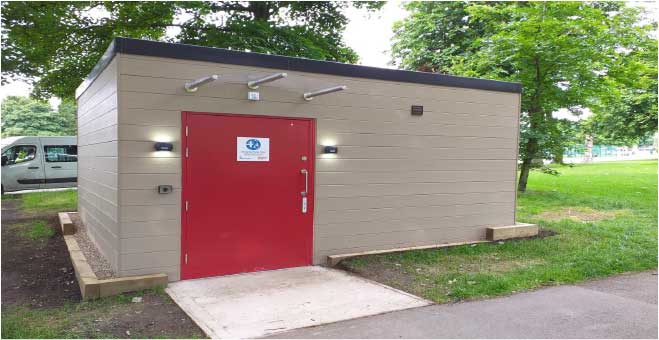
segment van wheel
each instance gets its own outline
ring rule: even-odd
[[[4,188],[4,187],[2,184],[1,189],[1,194],[4,195],[4,191],[5,193]]]

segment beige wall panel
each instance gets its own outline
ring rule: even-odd
[[[138,253],[144,253],[164,251],[180,250],[180,237],[177,235],[170,235],[166,236],[156,236],[132,238],[125,238],[120,240],[121,244],[120,248],[123,254]]]
[[[95,217],[114,235],[111,236],[116,237],[118,234],[118,230],[116,221],[118,221],[118,207],[111,202],[107,201],[99,196],[94,192],[88,191],[86,187],[80,194],[80,199],[88,204],[88,208],[95,213]]]
[[[105,87],[96,93],[92,99],[86,102],[79,105],[79,108],[82,113],[81,117],[87,117],[89,112],[105,112],[99,109],[101,104],[105,103],[109,98],[116,98],[117,87],[116,80],[108,82]]]
[[[181,188],[181,178],[180,174],[119,174],[122,189],[149,189],[156,190],[158,185],[163,184],[173,185],[174,188],[179,189]]]
[[[78,99],[78,152],[79,156],[78,169],[78,211],[91,239],[116,271],[120,268],[119,249],[118,200],[117,189],[118,185],[117,176],[117,91],[117,59],[114,59]]]
[[[78,145],[82,145],[82,146],[112,141],[117,141],[117,125],[113,125],[107,127],[84,134],[78,134]]]
[[[118,197],[118,193],[117,189],[89,180],[87,178],[78,176],[78,185],[87,189],[109,202],[117,202]]]
[[[122,236],[127,238],[134,237],[162,236],[165,235],[179,235],[181,231],[180,218],[176,218],[178,219],[154,221],[130,222],[126,222],[122,223]],[[179,237],[180,242],[180,235]]]
[[[496,203],[502,203],[514,201],[515,191],[498,191],[489,193],[466,193],[450,194],[446,193],[436,194],[392,195],[352,197],[346,197],[326,198],[321,201],[316,201],[316,211],[321,212],[332,212],[340,214],[345,210],[358,209],[367,209],[390,208],[416,206],[452,205],[459,204]]]
[[[161,252],[140,253],[124,254],[120,254],[120,260],[122,265],[120,269],[122,271],[142,269],[148,269],[162,267],[171,267],[179,264],[180,251],[163,251]]]
[[[81,124],[78,121],[78,128],[86,133],[92,132],[113,125],[117,125],[118,121],[118,116],[116,107],[113,109],[87,121],[86,124]]]
[[[365,247],[373,249],[388,249],[391,244],[401,244],[400,240],[404,240],[411,246],[418,245],[442,243],[458,242],[466,240],[484,240],[486,229],[482,227],[472,227],[461,225],[458,227],[450,228],[446,226],[435,229],[408,230],[388,232],[384,232],[356,235],[345,235],[322,237],[318,237],[315,248],[320,252],[330,250],[334,250],[350,248]]]
[[[380,121],[418,121],[454,124],[479,125],[488,126],[509,126],[516,123],[516,115],[507,116],[478,114],[476,113],[462,113],[430,112],[426,110],[423,118],[411,116],[409,108],[404,110],[382,109],[375,110],[369,109],[336,110],[336,112],[323,114],[321,116],[326,118],[345,119],[372,119],[375,114]],[[120,124],[149,126],[151,127],[164,126],[179,127],[181,119],[181,111],[174,110],[124,109]],[[300,107],[296,115],[300,116],[305,115],[315,118],[319,115],[316,111],[308,112],[304,107]],[[472,110],[478,112],[478,108]]]
[[[404,183],[382,184],[364,184],[342,185],[318,185],[316,188],[316,198],[321,199],[328,197],[347,197],[362,196],[399,195],[446,193],[479,192],[495,192],[509,189],[513,184],[510,182],[500,182],[460,182],[438,183]]]
[[[508,102],[507,106],[485,109],[469,102],[441,101],[429,98],[408,98],[384,95],[353,94],[349,90],[331,96],[317,97],[311,102],[305,101],[302,97],[303,89],[295,90],[287,89],[282,84],[286,80],[262,86],[258,89],[261,99],[265,101],[303,104],[314,112],[316,107],[358,107],[371,109],[384,109],[383,114],[376,114],[380,121],[404,121],[427,120],[436,116],[432,113],[444,112],[467,117],[463,114],[480,115],[491,115],[499,117],[500,121],[494,121],[494,125],[502,125],[501,118],[509,117],[502,122],[510,124],[515,115],[514,108]],[[229,83],[221,80],[203,87],[193,94],[185,91],[183,85],[187,81],[162,78],[156,78],[137,76],[122,76],[122,91],[133,92],[145,92],[178,96],[185,98],[208,97],[222,99],[231,99],[246,100],[246,87],[244,83]],[[425,118],[410,116],[410,105],[424,105]],[[353,117],[359,119],[373,119],[372,113],[371,117],[363,116]],[[399,111],[399,114],[391,115],[386,113]]]
[[[180,140],[181,133],[180,122],[177,127],[155,126],[147,126],[123,124],[118,138],[123,141],[147,141],[151,142],[154,141],[171,142]]]
[[[116,173],[110,172],[94,169],[88,171],[84,169],[80,169],[79,176],[84,177],[89,180],[95,182],[99,183],[112,188],[118,188],[118,177]]]
[[[485,145],[490,148],[505,148],[509,149],[516,146],[516,140],[512,138],[461,137],[451,136],[425,136],[405,135],[401,134],[395,135],[348,133],[334,131],[326,128],[317,132],[317,140],[320,145],[357,146],[379,146],[421,148],[431,145],[437,147],[460,147],[466,149],[483,148]]]
[[[383,184],[388,183],[417,183],[440,182],[461,182],[477,180],[480,181],[510,181],[510,173],[505,171],[495,172],[461,171],[420,171],[398,172],[391,171],[387,172],[355,172],[316,172],[316,183],[323,185],[337,185],[358,184],[379,183]]]
[[[88,111],[80,111],[79,109],[78,122],[79,126],[84,126],[98,117],[117,108],[118,104],[117,99],[117,94],[116,92],[111,95],[103,99],[92,108]]]
[[[358,222],[398,219],[410,219],[419,218],[461,216],[473,214],[496,214],[502,211],[508,211],[514,207],[511,201],[506,203],[493,203],[439,206],[402,207],[392,208],[370,209],[360,209],[348,210],[338,213],[335,211],[328,212],[322,211],[317,212],[314,221],[317,226],[332,224],[348,224]]]
[[[374,234],[389,234],[408,231],[443,229],[446,231],[444,237],[451,237],[455,233],[455,229],[468,228],[481,228],[483,233],[482,237],[485,237],[485,230],[487,226],[499,224],[508,218],[503,212],[496,214],[483,213],[479,214],[472,214],[460,216],[451,216],[416,218],[394,219],[331,224],[331,225],[316,226],[314,233],[314,242],[319,250],[325,249],[325,250],[345,247],[340,243],[333,242],[339,237],[346,236]],[[382,244],[394,242],[404,242],[406,238],[394,238]],[[440,238],[436,240],[444,240]]]
[[[268,115],[274,115],[290,117],[305,117],[332,120],[341,120],[355,119],[360,113],[365,116],[377,117],[381,111],[391,111],[391,108],[379,109],[360,107],[356,105],[363,105],[363,101],[355,101],[352,106],[340,106],[320,105],[309,102],[290,103],[273,101],[269,101],[265,99],[256,102],[239,99],[228,99],[187,95],[183,96],[140,92],[121,91],[121,110],[130,109],[168,110],[225,113],[234,113]],[[406,132],[411,128],[425,125],[423,118],[432,114],[424,115],[424,117],[409,117],[405,124],[400,125],[401,119],[394,121],[371,121],[375,126],[387,129],[386,132],[396,131]],[[488,134],[497,135],[496,131],[500,131],[504,124],[513,120],[514,115],[510,113],[499,124],[488,129],[480,129],[478,134],[472,136],[484,136],[479,133],[494,130]],[[339,122],[335,123],[340,127],[347,130],[337,130],[343,132],[354,132],[349,126],[344,126]],[[445,112],[452,104],[444,104],[435,111]],[[437,120],[435,127],[444,129],[444,124]],[[456,132],[440,130],[455,136]],[[464,128],[466,132],[471,131],[466,124]],[[510,138],[510,127],[505,135]],[[509,112],[513,112],[514,107],[508,107]],[[365,132],[373,130],[372,126],[366,131],[359,132]],[[433,135],[442,135],[437,132]],[[333,95],[338,97],[341,93]],[[431,111],[432,107],[426,110]],[[481,123],[480,126],[487,126]]]
[[[479,102],[490,105],[505,105],[511,103],[518,94],[471,89],[455,88],[450,87],[387,81],[359,78],[354,78],[294,71],[260,68],[256,67],[170,59],[162,58],[128,55],[122,56],[121,75],[136,75],[148,77],[155,77],[172,78],[172,81],[184,82],[214,73],[220,74],[222,81],[230,83],[244,84],[248,80],[279,72],[288,72],[288,78],[277,81],[277,85],[283,88],[298,90],[313,90],[319,87],[326,87],[338,85],[345,85],[349,87],[346,92],[370,95],[386,95],[404,98],[418,98],[437,99],[455,102]]]
[[[82,93],[78,99],[78,104],[84,105],[88,103],[87,102],[95,97],[98,98],[97,93],[107,87],[110,87],[116,89],[116,83],[115,83],[118,78],[118,58],[114,58],[106,67],[105,69],[87,89]]]
[[[142,173],[147,174],[177,174],[181,172],[181,158],[132,158],[126,157],[119,159],[119,168],[120,173],[127,173],[138,174]]]
[[[78,165],[80,170],[89,169],[93,169],[107,172],[116,173],[118,172],[118,161],[117,157],[94,157],[90,156],[79,159]]]
[[[374,250],[384,250],[408,247],[433,245],[451,243],[464,242],[471,241],[484,240],[485,230],[484,228],[462,228],[459,230],[447,232],[445,237],[441,239],[436,239],[429,242],[430,236],[425,236],[429,239],[422,241],[414,241],[400,242],[399,240],[384,244],[362,246],[346,248],[337,248],[329,250],[316,250],[313,257],[313,263],[319,265],[327,264],[327,256],[330,255],[355,253]]]
[[[422,159],[456,159],[495,160],[515,159],[510,154],[510,149],[497,148],[497,149],[484,147],[483,149],[465,149],[457,147],[433,147],[431,146],[423,148],[397,147],[368,147],[346,146],[340,148],[340,153],[337,155],[342,159],[407,159],[411,160]],[[317,149],[317,153],[322,153],[322,145],[318,145]]]
[[[119,123],[123,125],[139,125],[152,127],[161,126],[179,127],[181,123],[181,112],[174,110],[161,110],[139,109],[124,109],[121,116],[119,118]]]
[[[329,171],[403,171],[436,170],[453,170],[457,171],[461,170],[484,171],[513,171],[517,168],[515,162],[510,160],[440,160],[424,159],[413,162],[397,159],[355,159],[325,158],[321,155],[316,161],[316,171],[326,172]]]
[[[139,205],[176,205],[180,204],[181,196],[181,189],[174,189],[172,193],[168,194],[159,194],[155,188],[151,188],[149,189],[135,190],[123,189],[119,191],[120,198],[122,206]]]
[[[116,140],[111,142],[106,142],[80,146],[78,150],[79,155],[87,157],[89,156],[96,157],[117,157],[117,144]]]
[[[120,222],[136,222],[145,221],[168,220],[179,218],[180,214],[180,209],[175,206],[167,205],[161,205],[157,206],[122,206],[120,213]]]

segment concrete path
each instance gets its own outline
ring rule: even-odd
[[[411,295],[358,277],[342,271],[320,267],[300,267],[286,269],[183,281],[171,283],[166,290],[173,299],[204,331],[210,338],[252,338],[298,328],[334,322],[404,309],[429,305],[429,301]]]
[[[657,277],[655,271],[620,276],[578,285],[553,287],[494,299],[452,304],[427,306],[287,332],[271,336],[278,338],[652,338],[657,339]]]

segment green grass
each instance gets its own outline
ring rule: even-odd
[[[84,301],[77,303],[69,303],[60,307],[37,309],[19,305],[7,307],[3,307],[1,324],[2,328],[1,335],[2,339],[13,338],[115,338],[106,327],[117,326],[113,319],[134,313],[137,305],[131,302],[133,297],[149,295],[158,295],[164,303],[170,304],[174,303],[164,291],[164,287],[134,292],[94,300]],[[186,333],[185,338],[205,338],[204,334],[196,330],[191,333]],[[138,338],[155,338],[151,336],[147,336],[133,329],[129,337]],[[173,335],[161,334],[162,338],[171,338],[181,337],[181,335]],[[119,325],[120,329],[125,328],[130,330],[130,324]]]
[[[98,320],[108,319],[112,315],[131,313],[132,304],[131,299],[136,296],[142,296],[149,291],[169,300],[162,289],[156,289],[125,294],[77,303],[70,303],[61,307],[33,309],[25,306],[12,306],[2,310],[2,328],[1,335],[3,339],[10,338],[113,338],[111,334],[96,330]],[[139,336],[139,334],[131,334],[131,336]]]
[[[34,220],[28,224],[24,224],[18,225],[19,231],[22,236],[35,240],[46,239],[54,236],[56,232],[53,228],[49,226],[47,221],[41,220]]]
[[[444,302],[501,295],[542,286],[577,282],[619,273],[657,268],[657,161],[630,161],[555,167],[561,175],[555,176],[534,172],[530,175],[528,191],[518,196],[517,221],[535,223],[544,228],[556,231],[558,235],[540,239],[502,242],[498,243],[362,257],[346,261],[345,265],[350,269],[364,273],[388,273],[381,281],[438,302]],[[584,212],[598,220],[576,220],[567,217],[565,210]]]
[[[21,208],[26,211],[73,211],[77,210],[77,196],[78,192],[75,190],[67,190],[65,191],[37,192],[33,193],[28,193],[20,195],[22,202]],[[4,195],[3,200],[7,196],[12,196],[10,195]]]

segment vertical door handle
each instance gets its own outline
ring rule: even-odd
[[[304,197],[306,197],[308,193],[308,171],[305,169],[301,169],[301,173],[304,174],[305,178],[305,188],[303,192],[301,192],[301,195]]]
[[[301,192],[302,198],[302,212],[303,214],[307,213],[307,204],[308,184],[308,171],[305,169],[301,169],[301,173],[304,174],[305,178],[305,188],[303,192]]]

